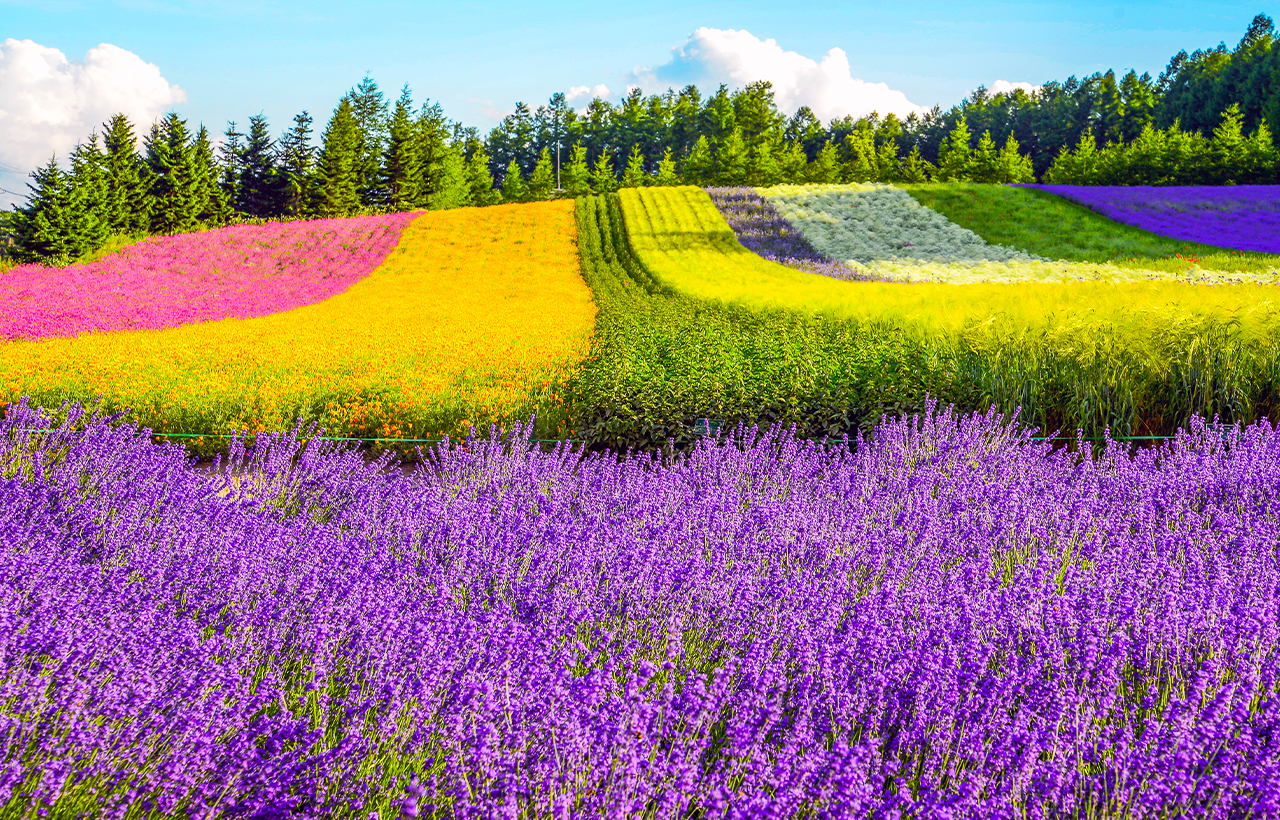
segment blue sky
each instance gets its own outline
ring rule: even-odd
[[[110,43],[157,67],[164,80],[185,91],[185,102],[166,106],[221,133],[228,120],[264,112],[278,131],[301,109],[309,109],[322,126],[340,95],[369,73],[392,97],[406,81],[420,98],[439,100],[449,117],[488,129],[518,100],[541,103],[554,91],[604,84],[616,99],[641,68],[658,69],[700,28],[745,31],[816,61],[836,47],[847,55],[850,76],[872,83],[884,83],[916,105],[953,105],[975,86],[1000,80],[1038,83],[1113,67],[1158,73],[1177,50],[1236,44],[1254,14],[1271,11],[1253,2],[1026,3],[714,2],[461,2],[298,3],[275,0],[241,0],[93,2],[89,0],[0,0],[0,39],[27,40],[62,53],[73,65],[100,43]],[[0,149],[0,161],[12,171],[28,160]],[[704,82],[715,78],[713,65],[704,67]],[[7,105],[0,89],[0,112]]]

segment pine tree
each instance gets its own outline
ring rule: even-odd
[[[571,149],[568,163],[562,168],[562,183],[566,196],[575,197],[587,196],[591,193],[590,182],[590,171],[587,161],[587,149],[579,143]]]
[[[150,229],[152,233],[169,234],[191,231],[198,227],[206,198],[202,189],[203,180],[197,180],[195,148],[184,121],[175,113],[171,113],[153,127],[145,142],[146,162],[152,179],[151,192],[154,204]]]
[[[73,242],[76,256],[100,248],[111,237],[110,215],[108,209],[108,183],[104,157],[99,148],[97,133],[91,135],[89,142],[77,145],[71,156],[72,167],[68,182],[72,189],[71,203],[75,229]]]
[[[1018,142],[1011,132],[998,155],[997,160],[999,172],[997,181],[1003,183],[1030,183],[1035,181],[1034,171],[1031,158],[1022,154]]]
[[[988,130],[983,133],[976,147],[971,154],[968,169],[968,176],[972,181],[980,183],[995,183],[1002,182],[1002,171],[997,150]]]
[[[361,207],[361,153],[363,141],[348,98],[343,98],[330,120],[324,132],[316,170],[317,190],[316,212],[321,216],[332,217],[350,216],[359,212]]]
[[[229,223],[234,215],[234,209],[219,184],[220,170],[207,128],[202,125],[193,141],[193,174],[195,199],[197,204],[197,222],[204,225],[219,225]]]
[[[950,134],[944,139],[939,151],[937,179],[945,182],[966,181],[970,180],[970,164],[971,156],[970,135],[967,125],[966,118],[961,116]]]
[[[848,135],[845,140],[845,149],[848,157],[843,170],[843,177],[850,182],[863,183],[875,181],[879,176],[879,165],[874,143],[874,132],[863,121],[853,133]]]
[[[1239,176],[1242,184],[1275,184],[1280,182],[1280,153],[1277,149],[1266,119],[1262,118],[1254,134],[1246,140],[1241,157],[1242,170]]]
[[[472,144],[470,155],[467,160],[467,176],[470,189],[470,199],[472,204],[478,206],[486,206],[496,204],[501,201],[501,194],[495,187],[489,165],[490,159],[483,143],[477,140]]]
[[[376,207],[378,196],[378,173],[387,140],[388,117],[390,106],[375,82],[367,75],[346,97],[350,104],[350,111],[355,123],[359,138],[355,143],[356,159],[354,169],[361,204],[366,207]]]
[[[288,193],[287,180],[277,166],[275,141],[271,137],[269,125],[266,116],[259,114],[250,117],[250,125],[244,144],[237,156],[237,184],[233,202],[236,210],[247,216],[255,218],[270,218],[280,216],[285,212]]]
[[[284,213],[289,216],[300,217],[310,213],[314,192],[312,181],[315,152],[311,144],[312,118],[306,110],[294,117],[294,125],[282,138],[278,145],[280,171],[284,181]]]
[[[596,194],[605,194],[615,192],[618,188],[618,181],[607,149],[598,156],[591,173],[592,187]]]
[[[413,117],[410,93],[407,84],[396,104],[389,123],[387,144],[383,153],[377,199],[380,204],[390,210],[400,212],[413,210],[428,198],[427,191],[423,190],[428,179],[422,166],[423,156],[420,130]]]
[[[222,160],[221,165],[222,170],[219,180],[219,184],[225,198],[230,202],[234,203],[239,197],[239,191],[244,149],[244,134],[238,131],[238,127],[236,121],[229,121],[222,143],[218,150]]]
[[[78,218],[78,205],[75,201],[70,178],[59,168],[56,158],[51,158],[48,164],[32,173],[33,183],[27,183],[31,192],[25,205],[17,209],[12,226],[16,244],[15,255],[20,262],[68,262],[81,254],[81,247],[77,240]]]
[[[841,172],[838,149],[832,142],[828,141],[819,152],[812,163],[806,168],[806,181],[813,183],[832,184],[841,182]]]
[[[537,162],[528,182],[528,196],[530,201],[545,201],[553,198],[555,186],[555,171],[549,148],[543,147]]]
[[[705,185],[711,183],[714,177],[714,161],[709,142],[706,136],[702,135],[698,139],[688,155],[681,164],[681,175],[688,184],[695,185]]]
[[[642,187],[648,184],[650,178],[644,169],[645,159],[638,145],[633,145],[630,152],[620,185],[621,188]]]
[[[529,190],[522,174],[519,162],[513,158],[508,165],[504,177],[502,187],[502,199],[504,203],[520,203],[529,201]]]
[[[1240,182],[1240,172],[1244,167],[1245,150],[1246,142],[1243,131],[1242,117],[1238,103],[1232,103],[1223,113],[1222,122],[1214,129],[1210,151],[1212,159],[1211,184],[1236,184]]]
[[[758,186],[769,186],[777,184],[782,181],[783,176],[781,166],[776,155],[772,141],[765,138],[750,150],[748,170],[748,177],[750,184]]]
[[[749,171],[748,162],[748,150],[740,127],[734,126],[722,144],[716,155],[716,181],[718,185],[737,186],[747,184]]]
[[[808,160],[801,142],[797,140],[788,145],[779,161],[781,181],[794,184],[802,183],[806,178]]]
[[[923,158],[917,145],[915,145],[902,165],[901,174],[901,180],[906,183],[920,183],[929,182],[930,175],[937,171],[933,165]]]
[[[673,157],[671,148],[667,147],[658,165],[657,174],[653,182],[655,187],[672,187],[680,184],[680,179],[676,167],[676,163]]]
[[[891,183],[903,181],[898,155],[898,147],[895,138],[886,138],[876,152],[877,181],[883,183]]]
[[[456,145],[448,145],[439,160],[435,177],[436,189],[428,196],[428,207],[433,210],[451,209],[471,205],[473,201],[472,189],[466,161],[461,147]]]
[[[151,207],[145,166],[138,154],[138,147],[132,124],[124,114],[115,114],[103,127],[104,161],[107,183],[105,210],[111,232],[116,235],[138,237],[145,235],[149,227]]]

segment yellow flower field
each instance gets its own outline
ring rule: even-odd
[[[569,433],[556,388],[587,351],[597,309],[579,269],[573,201],[426,212],[406,228],[397,247],[375,272],[338,296],[307,307],[255,319],[218,321],[158,331],[136,331],[0,344],[0,403],[30,396],[33,403],[55,407],[63,401],[101,402],[107,410],[131,409],[131,416],[160,433],[203,433],[287,430],[300,419],[321,424],[329,435],[398,438],[458,437],[474,426],[504,425],[537,412],[541,434],[561,437]]]

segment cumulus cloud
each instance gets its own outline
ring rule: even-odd
[[[1001,94],[1010,93],[1017,89],[1021,89],[1030,95],[1040,90],[1041,86],[1026,82],[1020,81],[1015,81],[997,80],[987,88],[988,93],[993,96]]]
[[[655,69],[637,68],[629,79],[650,91],[693,83],[705,88],[724,83],[733,89],[761,79],[771,81],[779,108],[788,114],[807,104],[823,122],[848,115],[859,117],[876,110],[881,116],[891,113],[904,117],[911,113],[924,113],[928,108],[912,103],[903,92],[891,88],[885,83],[869,82],[853,77],[846,53],[840,48],[832,48],[819,62],[792,51],[784,51],[774,39],[761,40],[745,30],[722,30],[704,27],[692,33],[685,44],[674,49],[671,61]]]
[[[159,68],[129,51],[106,43],[89,50],[83,60],[69,60],[61,51],[26,40],[8,39],[0,43],[0,169],[12,169],[0,185],[12,191],[24,175],[56,154],[60,159],[115,113],[126,113],[141,131],[172,106],[186,102],[186,92],[163,77]]]
[[[610,94],[609,88],[603,84],[598,84],[592,88],[585,85],[571,87],[566,95],[567,101],[572,102],[583,97],[588,101],[595,98],[607,98]]]

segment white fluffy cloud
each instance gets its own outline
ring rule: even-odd
[[[771,81],[779,109],[790,113],[807,104],[822,122],[848,115],[859,117],[876,110],[882,116],[892,112],[903,118],[912,112],[923,113],[928,108],[912,103],[903,92],[892,89],[885,83],[868,82],[853,77],[846,53],[841,48],[832,48],[819,62],[792,51],[784,51],[774,39],[761,40],[745,30],[722,30],[704,27],[692,33],[685,44],[675,49],[669,62],[655,69],[636,68],[630,79],[650,91],[694,83],[705,89],[724,83],[733,89],[761,79]]]
[[[567,94],[567,101],[572,102],[580,98],[584,98],[588,101],[595,98],[605,99],[610,95],[610,91],[606,85],[602,84],[598,84],[592,88],[585,85],[571,87]]]
[[[1020,81],[1014,81],[998,80],[993,83],[987,89],[990,95],[994,96],[999,94],[1010,93],[1017,89],[1021,89],[1030,95],[1040,90],[1041,86],[1026,82]]]
[[[131,52],[106,43],[89,50],[83,60],[69,60],[61,51],[26,40],[7,39],[0,43],[0,168],[12,169],[0,185],[13,191],[24,175],[56,154],[60,159],[114,114],[123,112],[131,118],[137,128],[142,130],[171,107],[186,101],[186,92],[166,80],[157,66],[146,62]]]

